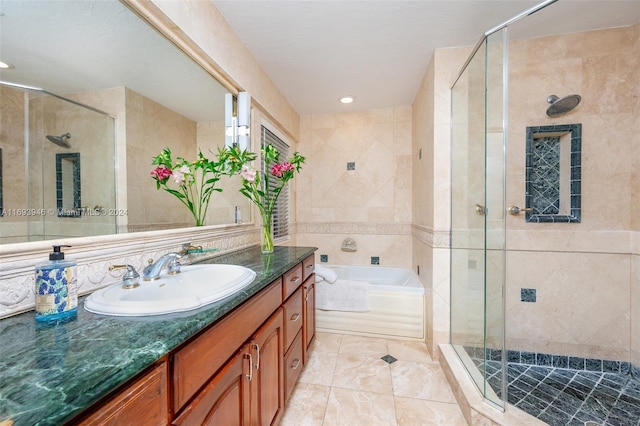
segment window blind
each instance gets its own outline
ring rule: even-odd
[[[279,196],[273,211],[273,221],[272,226],[274,239],[282,238],[288,235],[289,221],[289,182],[282,190]],[[262,145],[272,144],[280,154],[280,162],[286,161],[289,157],[289,146],[281,139],[262,125]],[[269,179],[269,190],[273,191],[277,185],[276,179]],[[270,170],[265,170],[264,158],[262,158],[262,167],[265,174],[270,173]]]

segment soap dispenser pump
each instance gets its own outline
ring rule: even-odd
[[[53,251],[49,255],[49,261],[35,266],[35,320],[42,322],[51,321],[76,315],[78,302],[77,289],[76,262],[71,259],[66,259],[61,249],[63,247],[72,247],[67,245],[53,245]]]

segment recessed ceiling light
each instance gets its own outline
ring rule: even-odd
[[[351,96],[346,96],[341,98],[340,97],[339,101],[344,104],[349,104],[355,101],[355,97]]]
[[[14,68],[14,66],[8,63],[0,61],[0,69],[10,69]]]

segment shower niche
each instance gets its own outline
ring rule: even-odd
[[[526,222],[556,222],[560,223],[581,222],[581,123],[574,124],[526,127],[526,169],[525,218]]]

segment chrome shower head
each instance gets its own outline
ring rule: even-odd
[[[572,110],[577,107],[581,100],[581,96],[576,94],[560,98],[555,95],[551,95],[547,98],[547,102],[551,105],[547,108],[546,114],[551,117],[562,115]]]
[[[70,133],[66,133],[59,136],[47,135],[46,136],[47,139],[51,142],[59,146],[66,148],[70,148],[71,146],[67,140],[71,138],[71,134]]]

